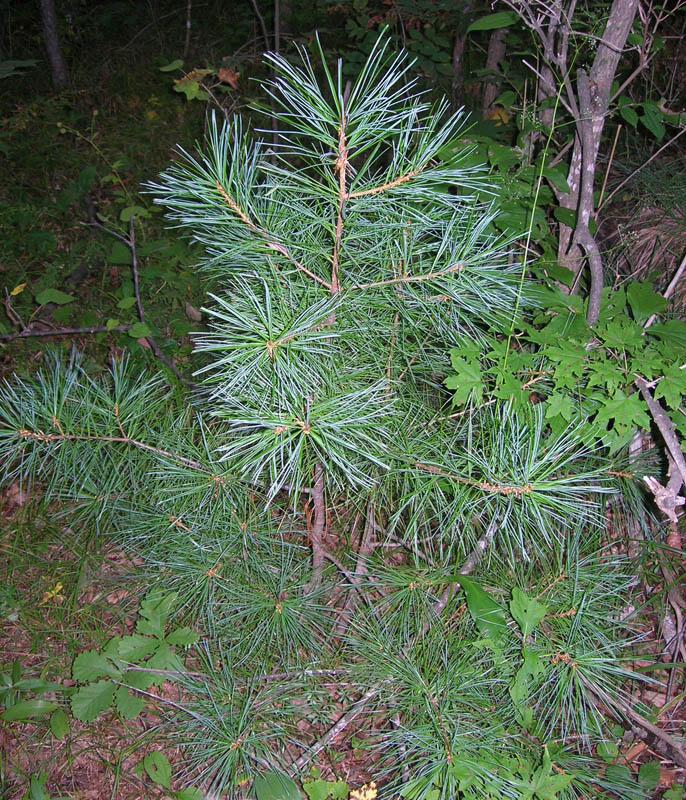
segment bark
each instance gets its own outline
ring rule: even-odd
[[[60,46],[57,29],[57,21],[54,0],[41,0],[41,11],[44,41],[50,65],[53,86],[56,91],[64,89],[67,84],[67,73]]]
[[[570,0],[564,5],[560,2],[549,4],[533,0],[506,0],[538,38],[542,47],[542,66],[536,72],[538,80],[538,101],[559,95],[560,104],[574,120],[576,129],[567,182],[571,191],[564,193],[554,188],[560,206],[576,212],[578,220],[573,228],[561,223],[558,244],[558,263],[569,268],[575,276],[575,287],[586,259],[590,270],[589,305],[587,315],[590,324],[596,324],[602,290],[602,260],[599,248],[589,229],[589,222],[595,211],[593,192],[595,172],[602,133],[612,94],[612,83],[638,8],[639,0],[613,0],[602,36],[587,41],[597,43],[590,72],[579,70],[575,87],[570,76],[569,39],[573,32],[573,18],[577,0]],[[541,120],[548,126],[552,121],[551,110],[540,112]],[[562,85],[558,90],[558,80]]]
[[[452,81],[452,100],[454,108],[457,109],[464,105],[465,95],[464,72],[464,51],[467,38],[466,32],[461,32],[458,25],[455,35],[452,57],[452,66],[453,70]],[[460,12],[463,15],[468,15],[472,8],[472,0],[468,0],[461,5]]]
[[[577,226],[575,230],[561,224],[557,260],[578,276],[583,266],[583,251],[587,255],[591,271],[591,290],[598,292],[598,271],[603,272],[598,245],[588,231],[588,221],[594,210],[592,187],[602,133],[611,98],[611,86],[629,33],[638,8],[638,0],[614,0],[603,34],[598,43],[595,57],[588,76],[582,70],[579,75],[581,82],[577,81],[577,94],[569,84],[564,88],[571,106],[579,108],[576,117],[577,134],[571,160],[568,181],[571,191],[558,197],[561,206],[577,211]],[[589,321],[592,325],[598,319],[593,320],[589,303]],[[587,190],[591,182],[591,191]]]
[[[492,31],[490,35],[485,69],[493,73],[499,71],[499,64],[504,59],[506,52],[505,41],[508,30],[507,28],[500,28]],[[485,85],[482,101],[482,111],[484,118],[488,115],[494,102],[500,91],[501,85],[501,81],[492,77]]]

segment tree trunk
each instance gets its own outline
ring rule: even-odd
[[[577,223],[574,229],[561,224],[558,251],[558,263],[568,267],[577,278],[583,265],[583,254],[587,256],[591,270],[591,283],[589,293],[589,324],[595,324],[602,290],[602,269],[599,250],[588,229],[589,220],[594,211],[592,187],[602,133],[612,94],[612,84],[623,50],[637,11],[639,0],[614,0],[612,7],[589,74],[579,70],[577,83],[578,111],[576,122],[577,131],[568,178],[569,192],[558,197],[561,206],[577,211]],[[577,98],[569,97],[574,104]]]
[[[67,83],[67,73],[60,46],[57,30],[57,23],[54,0],[41,0],[41,11],[44,39],[50,65],[53,87],[57,92],[65,88]]]
[[[458,24],[456,30],[453,48],[452,59],[452,66],[453,70],[452,81],[452,98],[453,106],[456,110],[464,105],[465,96],[464,73],[464,62],[463,57],[467,37],[466,30],[466,25],[463,32]],[[466,0],[460,6],[460,15],[467,16],[472,8],[472,0]]]
[[[507,28],[500,28],[492,31],[490,35],[485,68],[492,73],[499,71],[499,64],[504,59],[506,51],[505,42],[508,30]],[[491,74],[488,81],[485,85],[482,102],[482,111],[484,118],[488,115],[501,87],[501,81]]]

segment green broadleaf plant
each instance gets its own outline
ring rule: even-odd
[[[197,642],[197,635],[188,627],[175,628],[165,633],[169,614],[177,599],[177,592],[165,592],[161,587],[152,589],[141,602],[135,634],[112,637],[101,651],[89,650],[76,655],[72,665],[72,677],[80,686],[71,698],[72,712],[76,718],[85,721],[93,721],[103,712],[113,707],[123,719],[133,719],[145,708],[144,692],[153,685],[161,685],[164,680],[177,681],[184,671],[183,664],[176,651],[177,646],[184,647]]]

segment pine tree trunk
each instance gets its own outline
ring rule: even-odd
[[[54,0],[41,0],[41,12],[45,45],[50,65],[53,86],[56,91],[64,89],[67,84],[67,73],[60,46],[57,29],[57,21]]]

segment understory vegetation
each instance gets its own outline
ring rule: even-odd
[[[68,742],[66,760],[52,773],[24,767],[22,778],[2,769],[2,787],[12,797],[88,796],[77,780],[76,740],[94,730],[93,751],[111,724],[123,731],[105,761],[111,796],[198,798],[463,800],[682,797],[684,667],[681,520],[686,469],[683,452],[686,328],[681,317],[682,238],[660,239],[659,261],[636,267],[619,225],[600,238],[602,197],[557,156],[580,142],[580,165],[590,159],[590,129],[573,117],[574,95],[561,81],[509,144],[493,119],[476,123],[475,115],[423,88],[440,58],[420,64],[396,49],[392,30],[360,38],[349,61],[331,57],[324,35],[266,55],[250,113],[234,114],[238,71],[230,60],[185,72],[175,83],[180,145],[157,179],[146,168],[141,192],[128,176],[129,163],[106,152],[93,110],[88,128],[61,114],[52,133],[95,158],[75,168],[42,217],[70,214],[82,202],[86,216],[63,259],[56,235],[33,229],[32,202],[20,194],[8,211],[3,271],[8,273],[2,334],[8,376],[0,388],[0,450],[8,563],[0,610],[32,657],[10,657],[0,671],[3,725],[42,742]],[[464,35],[514,26],[516,2],[505,11],[478,16]],[[659,139],[654,112],[627,100],[624,114]],[[172,118],[171,106],[147,100],[147,122]],[[101,274],[73,265],[74,252],[106,262]],[[661,199],[678,231],[683,193]],[[41,663],[32,654],[52,638],[61,641],[59,654]],[[35,350],[37,341],[55,336],[81,344]],[[162,82],[183,64],[159,58]],[[600,249],[594,237],[616,250],[597,271]],[[32,117],[18,108],[13,135]],[[572,123],[579,137],[558,141]]]

